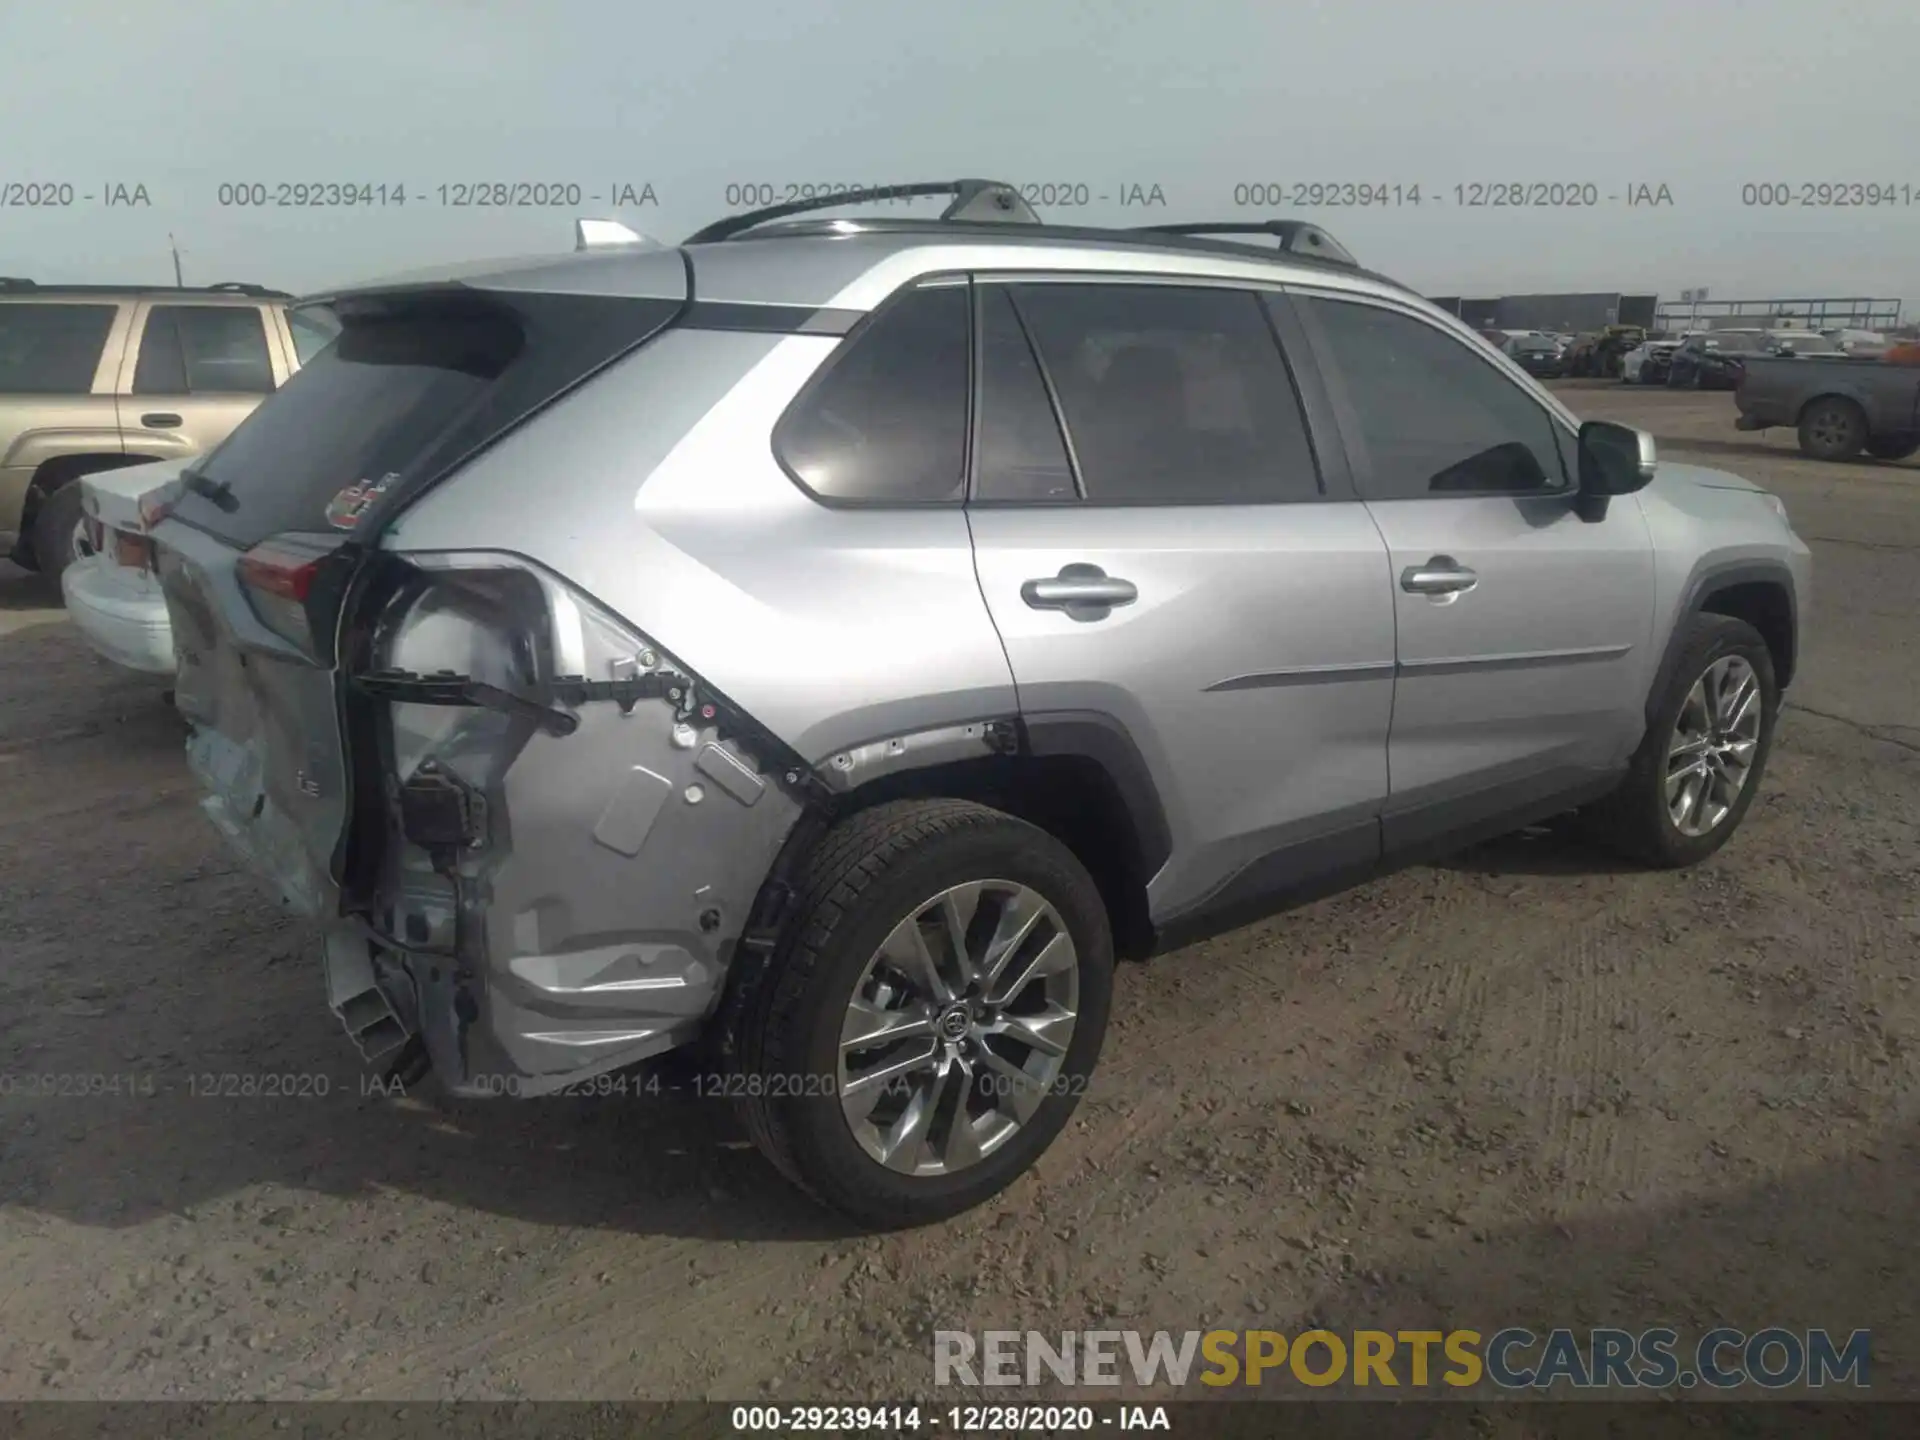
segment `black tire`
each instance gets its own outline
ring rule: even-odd
[[[736,1089],[751,1138],[774,1166],[816,1199],[871,1229],[898,1229],[942,1220],[987,1200],[1025,1172],[1058,1134],[1076,1107],[1099,1054],[1111,998],[1113,950],[1109,921],[1099,890],[1076,856],[1054,837],[1033,825],[969,801],[939,800],[889,802],[852,815],[827,832],[802,868],[793,911],[763,977],[745,997],[739,1021]],[[951,1174],[914,1176],[885,1167],[860,1146],[836,1096],[840,1032],[849,1002],[869,959],[903,918],[950,886],[991,877],[1030,886],[1055,908],[1074,944],[1079,964],[1077,1017],[1059,1075],[1036,1111],[997,1150]]]
[[[37,571],[43,583],[59,593],[61,574],[73,558],[73,535],[81,519],[81,488],[77,479],[70,479],[42,499],[37,509],[32,529],[32,549]]]
[[[1832,461],[1844,461],[1857,456],[1868,441],[1868,427],[1865,415],[1857,403],[1844,397],[1828,396],[1811,401],[1803,411],[1798,426],[1799,446],[1803,453],[1813,458]]]
[[[1920,436],[1908,436],[1870,435],[1865,443],[1866,454],[1883,461],[1900,461],[1920,450]]]
[[[1645,736],[1618,788],[1581,816],[1586,834],[1613,849],[1654,868],[1680,868],[1696,864],[1718,850],[1737,829],[1763,780],[1779,709],[1780,697],[1770,652],[1760,633],[1744,620],[1713,614],[1697,614],[1686,624],[1670,679],[1655,708]],[[1711,664],[1729,654],[1739,654],[1752,668],[1758,682],[1762,712],[1753,761],[1740,793],[1724,819],[1704,835],[1687,836],[1673,822],[1666,800],[1667,760],[1674,732],[1689,691]]]

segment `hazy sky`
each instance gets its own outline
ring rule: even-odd
[[[0,272],[51,281],[170,282],[169,231],[178,236],[189,284],[237,277],[299,290],[423,264],[568,247],[577,214],[610,214],[671,240],[728,210],[727,185],[849,184],[973,175],[1086,189],[1086,207],[1041,207],[1045,218],[1097,224],[1293,215],[1315,218],[1366,262],[1430,293],[1500,294],[1545,290],[1658,291],[1706,285],[1716,299],[1814,294],[1901,297],[1920,308],[1920,0],[1330,0],[980,0],[967,4],[824,0],[652,5],[623,0],[0,0]],[[1422,204],[1355,209],[1236,208],[1236,185],[1301,182],[1420,186]],[[219,186],[285,182],[405,186],[406,205],[351,209],[223,207]],[[1895,204],[1863,209],[1743,205],[1742,184],[1861,181],[1892,190]],[[495,180],[581,186],[581,205],[499,210],[444,206],[438,187]],[[1494,181],[1594,186],[1596,208],[1462,208],[1455,188]],[[20,186],[71,184],[72,208],[19,208]],[[614,211],[612,186],[651,184],[658,207]],[[149,206],[103,206],[111,185],[145,185]],[[1158,185],[1165,207],[1120,207],[1124,187]],[[1671,205],[1627,206],[1639,184],[1668,187]]]

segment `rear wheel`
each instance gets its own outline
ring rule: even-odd
[[[1798,429],[1800,447],[1805,455],[1824,460],[1847,460],[1858,454],[1869,439],[1866,418],[1858,403],[1841,397],[1823,397],[1810,403],[1803,413]]]
[[[1745,620],[1703,613],[1689,622],[1674,670],[1621,786],[1582,816],[1586,830],[1603,843],[1657,868],[1678,868],[1699,862],[1721,847],[1738,827],[1761,781],[1777,717],[1780,696],[1765,639]]]
[[[81,487],[77,480],[70,480],[41,499],[32,528],[33,555],[43,583],[59,591],[61,573],[78,557],[81,516]]]
[[[1873,457],[1885,461],[1897,461],[1908,457],[1920,449],[1920,436],[1882,436],[1870,436],[1865,443],[1865,451]]]
[[[1099,889],[1073,854],[1044,830],[969,801],[892,802],[850,816],[825,836],[802,876],[796,913],[739,1022],[739,1084],[748,1131],[775,1166],[818,1199],[871,1228],[898,1228],[942,1219],[978,1204],[1012,1183],[1047,1148],[1075,1109],[1099,1053],[1110,1000],[1113,943]]]

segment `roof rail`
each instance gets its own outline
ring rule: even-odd
[[[687,238],[684,244],[702,244],[729,239],[771,221],[799,214],[880,200],[895,200],[944,195],[955,197],[939,218],[944,221],[983,221],[1038,225],[1039,218],[1014,186],[1002,182],[976,178],[867,187],[773,205],[729,216],[706,226]]]
[[[29,278],[23,277],[0,276],[0,290],[37,289],[36,282]]]
[[[224,281],[205,286],[206,291],[238,293],[256,297],[283,298],[289,293],[247,282]]]
[[[1260,222],[1240,222],[1157,224],[1136,228],[1153,233],[1204,237],[1211,236],[1263,234],[1274,236],[1279,242],[1278,248],[1285,253],[1310,256],[1353,268],[1360,268],[1358,260],[1320,227],[1304,221],[1275,220]]]

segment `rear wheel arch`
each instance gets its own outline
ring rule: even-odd
[[[1843,403],[1859,410],[1864,418],[1865,408],[1860,399],[1853,395],[1838,391],[1824,391],[1810,397],[1800,406],[1795,418],[1795,425],[1802,423],[1813,409],[1820,405],[1830,403]]]
[[[1161,797],[1136,742],[1121,721],[1095,711],[1060,711],[1024,716],[1015,727],[1018,742],[1003,752],[943,760],[879,775],[816,806],[829,824],[880,804],[898,800],[942,798],[971,801],[1037,825],[1067,846],[1093,876],[1108,908],[1117,953],[1129,958],[1150,953],[1154,945],[1145,888],[1172,852],[1171,832]]]

